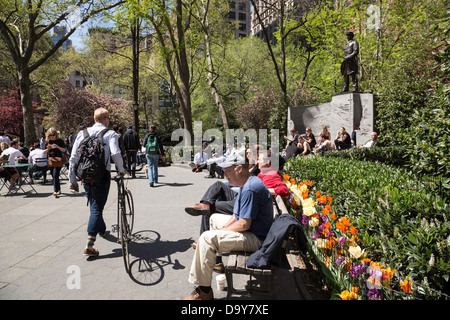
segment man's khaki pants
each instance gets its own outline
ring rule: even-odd
[[[218,230],[230,219],[231,215],[219,214],[213,214],[210,219],[210,230],[203,232],[200,236],[190,270],[189,282],[201,286],[211,286],[213,270],[216,260],[216,255],[220,255],[225,252],[236,251],[242,251],[253,252],[258,250],[262,243],[257,236],[252,233],[247,231],[243,232],[237,232]]]

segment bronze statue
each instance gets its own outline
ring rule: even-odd
[[[346,92],[349,91],[349,79],[351,75],[353,86],[353,92],[358,91],[358,82],[357,78],[358,70],[357,56],[359,52],[359,45],[357,41],[353,39],[354,35],[353,32],[347,31],[345,33],[348,40],[345,46],[344,51],[344,60],[341,66],[341,73],[344,77],[344,87],[342,92]]]

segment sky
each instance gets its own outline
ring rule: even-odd
[[[91,18],[92,19],[78,27],[74,33],[68,38],[73,41],[72,42],[72,46],[76,49],[82,49],[84,45],[83,42],[83,38],[87,35],[89,27],[90,28],[96,26],[100,26],[110,28],[111,28],[115,25],[112,22],[100,20],[99,19]]]
[[[82,49],[83,45],[83,41],[82,39],[86,31],[84,27],[83,26],[79,28],[68,38],[72,41],[72,46],[77,50]]]

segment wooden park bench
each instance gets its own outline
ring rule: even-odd
[[[273,281],[273,276],[274,267],[272,267],[265,269],[247,267],[246,262],[252,253],[252,252],[233,251],[229,253],[227,262],[225,266],[225,271],[227,286],[227,295],[226,299],[230,299],[233,293],[239,293],[241,294],[246,292],[250,293],[253,292],[272,293]],[[233,274],[240,274],[249,275],[249,282],[246,290],[238,290],[233,287]],[[281,197],[277,196],[274,200],[274,220],[276,220],[280,215],[289,213]],[[268,285],[268,289],[264,290],[257,287],[256,281],[251,281],[254,276],[261,276],[265,278]],[[291,225],[286,232],[281,247],[285,250],[289,250],[287,245],[295,226]]]

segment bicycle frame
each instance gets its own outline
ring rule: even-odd
[[[117,183],[118,189],[118,197],[117,216],[118,222],[116,228],[114,228],[118,233],[118,242],[120,242],[122,247],[122,251],[126,272],[130,273],[129,243],[132,239],[132,229],[134,222],[134,205],[131,193],[130,191],[126,189],[123,176],[119,175],[112,178]]]

